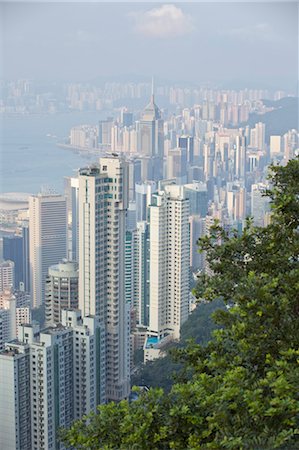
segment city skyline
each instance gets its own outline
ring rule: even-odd
[[[298,6],[294,3],[187,3],[122,2],[118,3],[40,2],[1,2],[2,38],[0,80],[0,145],[1,149],[0,226],[0,448],[12,450],[64,450],[68,448],[207,448],[281,448],[291,442],[299,429],[293,420],[296,390],[295,357],[299,343],[296,322],[298,268],[299,156],[298,105]]]

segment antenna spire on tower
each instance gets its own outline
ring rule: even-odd
[[[151,99],[153,103],[154,101],[154,78],[152,75],[152,84],[151,95]]]

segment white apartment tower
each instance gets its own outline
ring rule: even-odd
[[[108,400],[120,400],[129,396],[130,384],[129,373],[130,363],[129,330],[129,305],[125,300],[125,241],[126,213],[128,206],[128,164],[118,157],[100,158],[99,164],[85,169],[81,169],[79,173],[79,307],[83,315],[97,315],[105,325],[106,333],[106,396]]]
[[[5,350],[0,352],[0,448],[11,450],[61,450],[65,448],[58,438],[58,431],[60,427],[69,427],[73,421],[91,412],[95,412],[98,404],[105,402],[105,330],[100,326],[98,318],[89,316],[82,319],[80,311],[76,310],[64,310],[62,314],[62,324],[39,331],[38,325],[24,325],[19,328],[19,339],[6,343]]]
[[[165,187],[165,191],[161,191],[153,195],[150,207],[150,299],[149,332],[155,334],[160,338],[171,334],[175,340],[180,337],[180,328],[187,318],[189,309],[189,273],[190,251],[189,228],[189,200],[184,198],[182,186],[171,185]]]
[[[40,194],[29,197],[29,218],[30,240],[30,273],[31,283],[32,305],[34,308],[39,306],[44,302],[45,286],[46,277],[50,266],[57,263],[67,256],[67,218],[66,201],[65,197],[59,195],[45,194]]]
[[[0,353],[0,448],[10,450],[31,450],[31,422],[30,399],[30,364],[29,347],[25,344],[19,344],[16,349],[14,346],[9,347],[4,351]]]

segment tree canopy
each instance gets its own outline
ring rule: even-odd
[[[80,449],[182,449],[290,449],[299,448],[299,209],[299,159],[293,159],[286,167],[276,166],[271,168],[271,188],[267,193],[271,200],[272,209],[271,224],[265,228],[256,228],[249,219],[240,237],[237,232],[228,232],[216,224],[208,237],[201,240],[200,247],[206,252],[214,276],[202,276],[197,280],[196,297],[210,301],[221,297],[228,308],[216,310],[212,318],[221,327],[214,331],[212,339],[204,346],[194,342],[176,350],[175,358],[189,373],[173,385],[168,394],[158,387],[140,395],[137,401],[130,403],[126,401],[100,406],[97,414],[74,423],[70,429],[63,432],[64,444]]]

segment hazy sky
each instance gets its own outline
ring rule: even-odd
[[[296,3],[185,3],[75,3],[18,3],[10,2],[0,4],[0,32],[2,40],[2,75],[6,78],[22,78],[72,80],[76,81],[89,80],[99,76],[124,76],[131,74],[149,77],[153,75],[167,79],[200,82],[209,81],[281,86],[288,85],[295,86],[298,78],[298,7]]]

